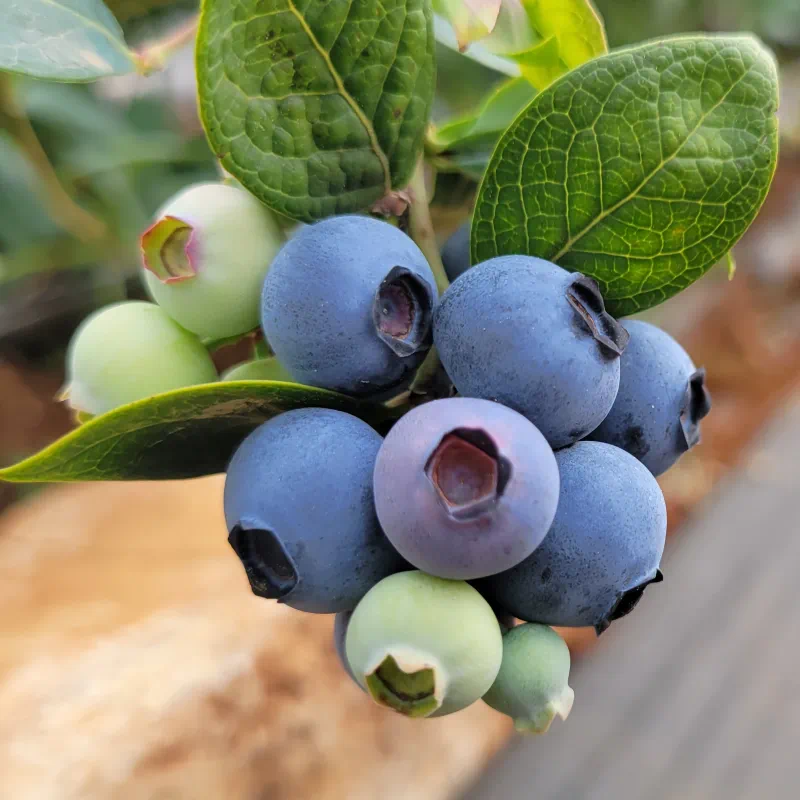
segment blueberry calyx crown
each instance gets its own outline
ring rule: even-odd
[[[664,578],[661,570],[656,568],[656,572],[653,578],[649,579],[619,595],[616,601],[606,616],[598,623],[594,627],[598,636],[604,632],[609,627],[611,622],[615,621],[631,613],[641,599],[645,590],[650,584],[662,582]]]
[[[154,274],[161,282],[166,284],[180,282],[194,277],[197,271],[193,263],[188,249],[195,229],[186,222],[174,216],[164,216],[143,233],[141,239],[141,251],[145,268]]]
[[[373,672],[364,677],[370,696],[378,703],[409,717],[426,717],[439,708],[441,704],[436,695],[436,682],[435,669],[428,667],[406,673],[391,654],[388,654]]]
[[[436,492],[437,496],[448,515],[457,520],[469,520],[494,508],[505,489],[511,476],[511,463],[500,454],[496,444],[486,432],[480,429],[458,428],[445,434],[430,456],[425,467],[425,472]]]
[[[688,380],[683,404],[680,415],[680,423],[687,450],[699,443],[701,438],[699,422],[711,411],[711,397],[705,385],[705,379],[706,373],[704,368],[700,368],[691,375]]]
[[[432,292],[428,284],[405,267],[395,266],[389,271],[377,290],[373,304],[373,321],[377,335],[397,356],[406,357],[429,348],[432,340],[432,314],[434,302]]]
[[[624,327],[605,310],[605,306],[598,284],[592,279],[583,275],[578,275],[567,288],[566,295],[568,301],[599,345],[613,358],[621,355],[628,343],[630,336]]]
[[[297,584],[298,574],[295,565],[280,541],[272,531],[253,527],[246,527],[240,523],[231,528],[228,540],[242,563],[254,594],[267,599],[276,599],[280,602],[287,597]]]

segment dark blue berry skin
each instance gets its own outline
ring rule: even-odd
[[[524,621],[563,626],[594,626],[599,633],[613,620],[629,612],[648,583],[660,580],[659,566],[666,538],[666,509],[662,493],[654,477],[641,463],[624,451],[605,443],[580,442],[556,453],[561,479],[561,494],[554,522],[541,545],[527,558],[514,568],[475,584],[489,601]]]
[[[446,241],[441,251],[441,256],[447,277],[452,283],[471,266],[470,239],[471,224],[469,220],[461,225]]]
[[[451,398],[432,401],[410,411],[393,426],[380,450],[375,467],[374,483],[376,510],[382,526],[393,546],[415,567],[437,577],[452,579],[473,579],[508,569],[531,553],[544,538],[553,519],[558,502],[559,484],[558,470],[552,450],[536,427],[521,415],[497,403],[475,398]]]
[[[564,270],[547,261],[526,256],[504,256],[473,266],[447,289],[434,313],[434,341],[445,369],[461,395],[495,400],[522,413],[538,427],[554,449],[576,442],[597,427],[611,409],[619,384],[619,357],[628,339],[625,330],[606,312],[597,286],[591,279]]]
[[[409,379],[431,345],[431,315],[438,295],[434,276],[422,252],[406,234],[385,222],[361,216],[339,216],[303,228],[279,251],[265,279],[262,296],[262,328],[278,359],[298,382],[355,395],[375,394],[404,384]]]
[[[637,458],[656,476],[670,468],[680,456],[701,440],[699,422],[710,411],[711,401],[704,385],[705,371],[696,369],[687,353],[669,334],[646,322],[631,320],[624,322],[630,336],[630,341],[620,360],[620,387],[615,401],[607,417],[588,438],[612,444],[625,450]]]
[[[372,482],[374,463],[383,439],[364,422],[346,413],[327,409],[309,408],[282,413],[253,431],[234,454],[227,473],[224,496],[225,518],[230,533],[229,541],[241,559],[254,592],[300,610],[318,613],[333,613],[354,608],[362,596],[381,579],[407,566],[381,532],[374,508]]]

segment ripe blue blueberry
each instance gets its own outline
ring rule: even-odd
[[[319,613],[331,613],[354,608],[359,599],[379,580],[406,566],[380,530],[374,507],[371,476],[382,438],[363,421],[343,412],[308,407],[280,414],[250,433],[234,455],[227,472],[224,497],[225,514],[230,543],[242,562],[255,595],[277,599],[296,609]]]
[[[471,267],[470,238],[471,225],[469,220],[461,225],[446,241],[441,250],[441,256],[447,277],[452,282]]]
[[[200,183],[186,188],[170,199],[156,214],[156,221],[141,237],[145,284],[152,298],[182,326],[204,338],[221,339],[242,334],[257,328],[259,319],[259,295],[265,275],[283,239],[279,226],[270,211],[247,191],[220,183]]]
[[[648,584],[662,579],[658,569],[666,538],[666,510],[663,495],[654,477],[640,462],[621,449],[600,442],[580,442],[556,453],[561,479],[560,499],[553,525],[541,545],[527,558],[512,569],[479,582],[478,587],[490,601],[522,620],[562,626],[594,626],[599,634],[612,621],[630,612]]]
[[[620,361],[620,387],[615,401],[607,417],[588,438],[609,443],[627,451],[637,458],[656,476],[670,468],[680,456],[700,441],[700,421],[710,412],[710,397],[704,385],[705,371],[697,370],[686,352],[669,334],[646,322],[630,320],[624,323],[630,335],[630,341]]]
[[[416,571],[407,571],[386,578],[370,590],[359,603],[348,622],[346,636],[346,657],[355,679],[377,703],[410,717],[442,716],[463,709],[483,696],[496,678],[502,659],[502,635],[495,615],[488,603],[467,583],[442,579]]]
[[[145,302],[131,301],[111,305],[92,313],[77,329],[70,343],[67,356],[67,383],[62,396],[77,410],[99,415],[119,406],[162,393],[188,386],[216,381],[219,376],[208,352],[196,336],[182,328],[157,305]]]
[[[504,631],[503,639],[503,656],[500,671],[492,686],[482,699],[491,707],[511,717],[517,730],[522,733],[546,733],[556,715],[566,720],[573,705],[574,693],[568,684],[570,668],[570,653],[564,640],[548,626],[526,623]]]
[[[433,401],[411,410],[395,424],[383,443],[376,462],[374,482],[377,513],[384,531],[397,550],[413,565],[433,575],[454,579],[472,579],[508,569],[533,552],[547,533],[558,505],[559,479],[554,453],[534,425],[515,411],[491,401],[472,398],[451,398]]]
[[[303,228],[280,250],[265,280],[262,298],[262,323],[265,334],[279,360],[298,382],[357,395],[372,394],[396,387],[410,379],[431,343],[431,317],[437,294],[434,276],[421,251],[407,235],[385,222],[361,216],[339,216]]]
[[[578,274],[569,273],[549,262],[526,256],[497,257],[469,269],[444,293],[434,315],[434,341],[446,370],[461,395],[495,400],[522,413],[535,424],[555,449],[579,440],[599,425],[611,409],[619,384],[619,357],[627,342],[627,333],[606,311],[595,281]]]

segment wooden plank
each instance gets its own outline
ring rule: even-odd
[[[795,585],[800,552],[797,510],[797,454],[800,450],[800,403],[797,399],[775,423],[740,473],[728,477],[667,551],[665,582],[647,593],[635,614],[611,627],[590,661],[580,664],[574,676],[575,704],[568,722],[554,725],[548,736],[516,741],[483,777],[467,799],[606,800],[729,800],[733,798],[797,798],[800,773],[797,745],[800,723],[794,706],[800,685],[800,598]]]
[[[442,798],[471,782],[509,733],[506,720],[479,703],[462,714],[426,722],[411,721],[375,706],[341,671],[332,648],[330,616],[306,615],[254,597],[225,539],[220,477],[187,482],[89,485],[49,489],[4,515],[0,527],[0,798],[12,800],[178,800],[228,800]]]

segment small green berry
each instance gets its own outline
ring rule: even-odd
[[[258,328],[261,287],[272,260],[282,243],[281,231],[272,213],[247,191],[220,183],[202,183],[188,187],[169,200],[156,215],[156,221],[141,237],[145,284],[152,298],[180,324],[204,339],[223,339],[245,333]]]
[[[266,380],[273,381],[294,382],[290,375],[275,357],[270,357],[241,363],[225,371],[221,377],[222,381]]]
[[[501,667],[493,684],[483,699],[489,706],[511,717],[517,730],[524,733],[545,733],[556,715],[566,720],[572,707],[575,692],[568,686],[570,655],[566,644],[560,636],[548,626],[528,623],[508,629],[503,636],[503,654]]]
[[[122,302],[102,309],[89,316],[77,329],[70,343],[67,358],[67,385],[61,395],[74,408],[92,415],[99,415],[119,406],[153,395],[188,386],[217,381],[217,373],[210,356],[199,340],[176,323],[157,305],[144,302]]]
[[[497,674],[502,656],[502,636],[494,612],[477,591],[466,582],[442,579],[417,571],[406,571],[383,579],[364,596],[350,619],[346,636],[346,657],[356,680],[378,703],[410,717],[442,716],[462,709],[476,701],[489,689]]]

